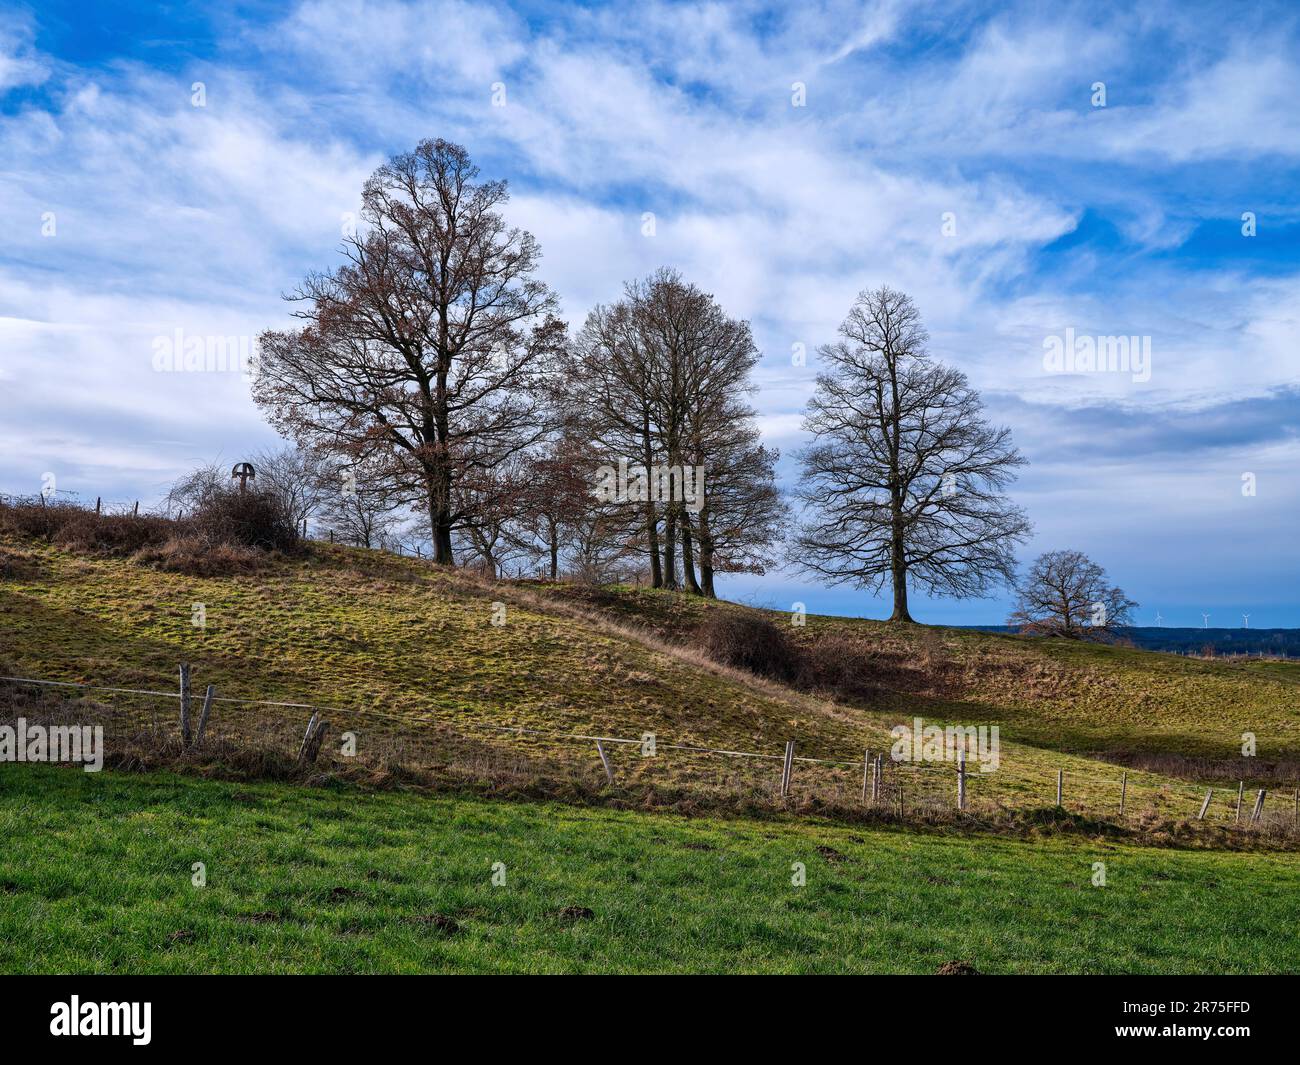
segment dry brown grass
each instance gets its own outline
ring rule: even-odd
[[[133,555],[133,561],[156,569],[202,577],[220,577],[256,573],[271,561],[271,556],[264,550],[238,544],[219,543],[213,544],[196,535],[173,537],[160,544],[146,546]]]

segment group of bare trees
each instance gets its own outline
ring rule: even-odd
[[[775,452],[761,446],[746,399],[757,354],[747,323],[729,318],[709,296],[668,271],[627,287],[621,303],[593,311],[575,339],[556,315],[556,296],[535,276],[541,253],[533,236],[504,222],[505,182],[483,180],[461,146],[429,140],[380,168],[365,184],[359,231],[344,239],[342,266],[309,276],[292,296],[302,327],[262,334],[253,395],[274,426],[306,452],[354,477],[353,511],[370,499],[372,513],[418,510],[425,515],[435,562],[475,561],[497,572],[541,563],[555,576],[563,567],[605,580],[645,569],[652,584],[713,594],[714,572],[762,568],[780,531],[784,508],[774,485]],[[676,490],[643,498],[596,500],[592,494],[596,468],[619,462],[638,464],[649,482],[653,470],[705,469],[700,500],[684,500]]]
[[[730,318],[712,298],[671,270],[660,270],[645,280],[626,284],[621,301],[591,311],[564,363],[566,434],[595,442],[599,454],[630,456],[645,478],[631,478],[640,491],[617,485],[623,497],[605,501],[607,523],[623,525],[623,536],[647,554],[652,586],[715,596],[714,575],[720,572],[763,572],[774,560],[774,545],[782,538],[788,512],[775,486],[776,452],[761,443],[748,397],[752,391],[751,372],[759,357],[748,322]]]
[[[788,545],[792,563],[828,582],[893,592],[893,620],[910,621],[908,586],[952,597],[982,596],[1015,577],[1015,548],[1029,536],[1030,522],[1005,494],[1023,460],[1005,428],[991,426],[964,374],[929,357],[926,332],[910,297],[886,288],[861,293],[834,342],[820,349],[824,364],[804,422],[813,440],[799,455],[803,522],[787,537],[790,512],[775,484],[778,452],[762,443],[749,399],[759,355],[748,322],[730,317],[710,295],[667,268],[625,285],[620,299],[592,310],[574,335],[557,316],[558,299],[536,275],[541,253],[533,236],[504,222],[505,182],[482,180],[463,148],[438,139],[392,159],[365,182],[359,231],[344,239],[342,266],[308,276],[292,298],[301,327],[262,334],[253,396],[275,427],[298,448],[259,457],[262,484],[287,498],[298,521],[313,517],[358,543],[383,543],[400,517],[421,514],[434,561],[478,563],[494,573],[539,569],[605,581],[636,576],[657,587],[714,596],[716,573],[764,572]]]

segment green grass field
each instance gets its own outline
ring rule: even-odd
[[[1155,850],[1113,844],[864,830],[806,821],[692,820],[663,815],[404,793],[205,781],[168,775],[88,774],[67,768],[3,765],[0,779],[0,972],[66,972],[794,972],[933,973],[948,960],[966,961],[982,973],[1271,973],[1300,971],[1300,857]],[[1094,862],[1106,863],[1106,887],[1093,886]],[[192,885],[194,862],[206,865],[207,886]],[[796,861],[806,866],[806,885],[792,885]],[[504,864],[505,885],[492,885],[493,863]]]

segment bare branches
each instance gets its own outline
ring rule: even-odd
[[[508,199],[505,182],[477,181],[478,173],[462,147],[441,140],[424,142],[378,169],[363,188],[362,230],[344,241],[342,266],[308,276],[292,298],[300,303],[301,330],[263,333],[254,397],[275,426],[300,442],[363,463],[387,477],[393,499],[420,504],[427,510],[436,561],[452,562],[452,530],[465,527],[476,493],[457,490],[463,478],[480,476],[524,451],[547,431],[538,397],[564,342],[565,326],[553,316],[558,301],[545,285],[531,276],[541,255],[532,235],[506,225],[496,209]]]
[[[910,297],[888,288],[861,293],[840,330],[841,339],[820,349],[831,370],[818,376],[817,389],[807,408],[804,426],[815,438],[799,455],[802,468],[799,495],[810,517],[798,534],[796,565],[834,584],[851,583],[874,592],[890,582],[894,601],[893,620],[911,621],[907,603],[908,582],[956,598],[986,595],[997,582],[1014,580],[1014,546],[1028,537],[1029,521],[1003,494],[1024,459],[1012,444],[1009,431],[984,422],[982,403],[961,372],[930,360],[926,347],[928,337]]]
[[[1040,555],[1017,586],[1017,602],[1007,622],[1027,632],[1079,638],[1110,638],[1119,629],[1128,625],[1138,604],[1128,598],[1120,588],[1110,585],[1104,569],[1078,550],[1059,550]]]

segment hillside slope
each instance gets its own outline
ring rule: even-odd
[[[974,722],[998,722],[1004,739],[1067,752],[1118,756],[1140,754],[1239,761],[1243,732],[1255,734],[1258,763],[1300,761],[1300,663],[1245,661],[1207,661],[1116,646],[933,626],[904,627],[869,620],[808,615],[804,627],[792,626],[789,614],[768,611],[801,646],[834,638],[840,653],[860,667],[858,690],[840,691],[841,700],[872,709]],[[540,589],[547,594],[650,628],[665,639],[687,640],[709,610],[752,609],[631,587],[596,589],[553,584]],[[1251,762],[1235,768],[1252,777]],[[1300,776],[1300,763],[1286,768]]]
[[[1053,806],[1057,771],[1065,773],[1065,807],[1094,816],[1113,816],[1120,798],[1117,768],[1048,748],[1050,712],[1079,705],[1059,693],[1093,691],[1100,675],[1125,677],[1138,708],[1150,705],[1136,657],[1108,649],[1066,647],[1060,657],[1013,639],[947,631],[898,635],[868,623],[812,618],[797,638],[811,641],[835,632],[870,633],[883,667],[871,675],[874,697],[826,701],[714,666],[689,647],[672,646],[615,624],[629,620],[689,645],[689,614],[729,608],[661,594],[514,587],[380,553],[315,544],[303,558],[277,561],[255,575],[202,579],[149,569],[128,560],[80,555],[9,535],[6,549],[20,561],[0,585],[0,674],[132,688],[173,690],[178,662],[191,662],[197,690],[214,683],[220,696],[322,705],[374,716],[373,721],[440,727],[508,750],[552,752],[553,737],[502,732],[512,728],[636,739],[652,731],[664,747],[655,759],[642,758],[634,745],[609,748],[618,779],[731,779],[771,789],[786,739],[797,740],[799,757],[830,760],[838,765],[798,764],[800,787],[824,787],[842,799],[854,799],[861,787],[863,750],[888,750],[891,726],[922,713],[928,721],[999,721],[1004,729],[1000,769],[970,776],[972,802],[1026,808]],[[1206,670],[1200,675],[1212,691],[1234,686],[1238,710],[1257,722],[1262,744],[1295,737],[1277,692],[1297,690],[1274,679]],[[1194,785],[1147,772],[1129,773],[1129,813],[1183,819],[1194,816],[1202,794]],[[955,791],[951,765],[919,765],[905,786],[910,796],[951,806]],[[986,701],[944,693],[964,655],[985,691],[1013,693]],[[288,736],[301,735],[305,710],[275,707]],[[591,743],[567,747],[590,773],[601,773]],[[684,749],[697,746],[763,754],[768,760],[707,755]],[[1040,692],[1017,689],[1028,670],[1050,678]],[[222,704],[215,714],[218,730],[244,711]],[[1227,794],[1212,805],[1211,818],[1228,818]],[[364,727],[333,712],[335,730]],[[198,603],[204,608],[205,628],[192,624]],[[1117,673],[1106,656],[1125,663]]]

